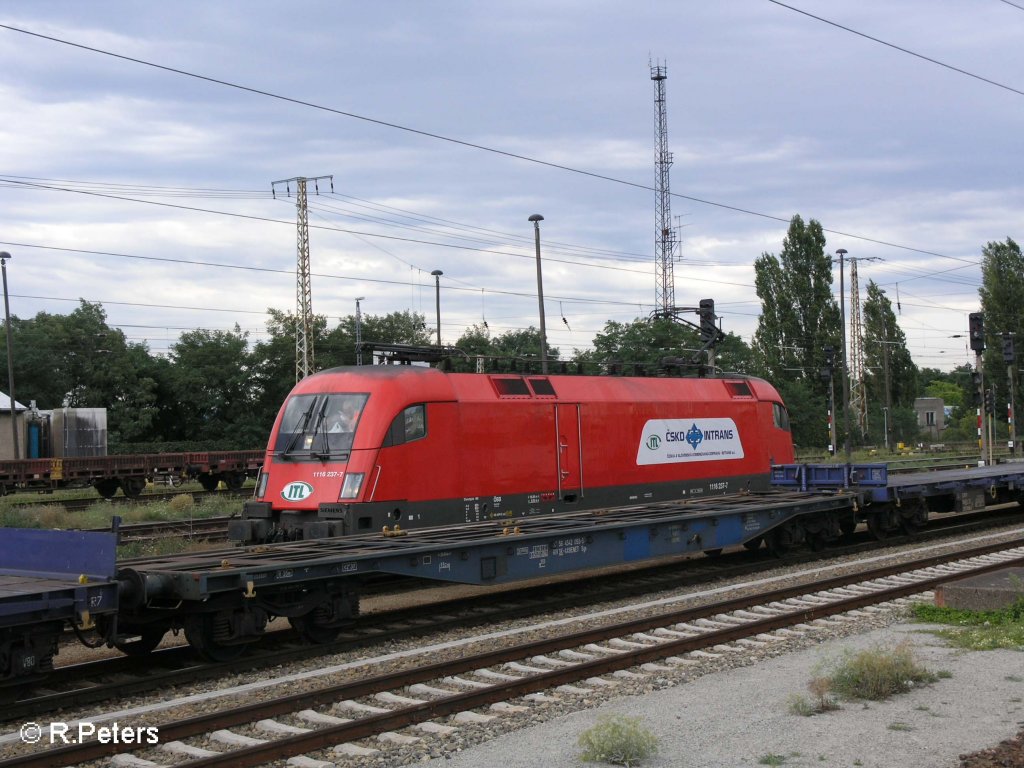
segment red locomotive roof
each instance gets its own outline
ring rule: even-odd
[[[658,401],[666,399],[713,402],[745,398],[782,402],[777,392],[767,381],[749,377],[696,378],[494,374],[452,373],[419,366],[379,365],[330,369],[303,379],[293,390],[294,394],[338,391],[342,376],[344,391],[373,391],[408,402],[478,401],[518,399],[552,399],[571,402],[619,401],[632,402]]]

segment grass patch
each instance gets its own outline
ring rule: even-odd
[[[144,522],[200,520],[211,517],[239,515],[243,501],[235,497],[215,495],[203,497],[202,503],[196,503],[188,491],[201,489],[197,482],[182,487],[183,492],[165,501],[153,502],[138,502],[115,505],[97,497],[95,503],[85,510],[69,511],[55,498],[52,504],[27,506],[18,504],[15,497],[0,499],[0,527],[32,528],[65,530],[80,529],[109,529],[114,515],[121,516],[123,525]],[[194,541],[183,535],[149,542],[130,542],[118,547],[118,559],[171,555],[183,552],[225,548],[231,546],[229,542]]]
[[[594,726],[581,734],[579,738],[579,746],[583,748],[581,759],[585,762],[607,762],[615,765],[634,766],[656,753],[658,748],[657,737],[643,725],[640,718],[617,715],[599,717]]]
[[[871,701],[882,700],[907,691],[918,685],[933,683],[944,675],[932,672],[917,663],[909,643],[902,643],[894,648],[876,647],[858,652],[846,651],[839,660],[824,665],[808,684],[810,698],[798,695],[789,698],[789,709],[792,714],[810,716],[840,708],[836,699]]]
[[[857,700],[882,700],[907,691],[918,685],[933,683],[939,679],[938,675],[918,664],[908,643],[902,643],[894,648],[877,647],[857,652],[847,652],[839,662],[834,665],[828,677],[831,691],[841,698]]]
[[[945,639],[952,646],[969,650],[1024,649],[1024,599],[1020,599],[1010,607],[1000,611],[973,611],[923,604],[914,605],[913,611],[916,618],[924,622],[952,625],[950,629],[934,630],[934,634]]]
[[[797,694],[789,698],[789,709],[791,713],[803,716],[809,716],[839,709],[839,705],[832,694],[832,688],[831,681],[826,677],[816,676],[808,683],[807,687],[810,694],[810,698]]]
[[[760,756],[757,764],[771,766],[782,766],[786,761],[786,756],[782,755],[772,754],[771,753]]]

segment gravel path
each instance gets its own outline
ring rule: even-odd
[[[807,766],[863,766],[867,768],[956,768],[962,755],[993,746],[1017,734],[1024,721],[1024,654],[1015,651],[963,652],[948,648],[921,624],[897,624],[744,666],[708,674],[682,685],[640,696],[617,698],[599,707],[499,737],[446,758],[420,764],[461,768],[488,766],[515,768],[582,766],[577,739],[604,712],[639,717],[658,737],[659,753],[642,764],[647,767],[719,768],[762,765]],[[917,659],[932,671],[948,671],[952,676],[884,702],[844,703],[839,711],[803,718],[789,712],[788,699],[795,694],[807,695],[806,684],[823,662],[839,657],[847,649],[891,647],[905,640],[913,645]]]

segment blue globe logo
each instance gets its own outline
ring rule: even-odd
[[[686,434],[686,441],[695,451],[703,440],[703,433],[694,423]]]

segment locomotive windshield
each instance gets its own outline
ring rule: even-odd
[[[369,395],[350,393],[295,395],[287,403],[273,451],[278,457],[288,459],[312,458],[316,459],[345,458],[352,446],[357,423]]]

